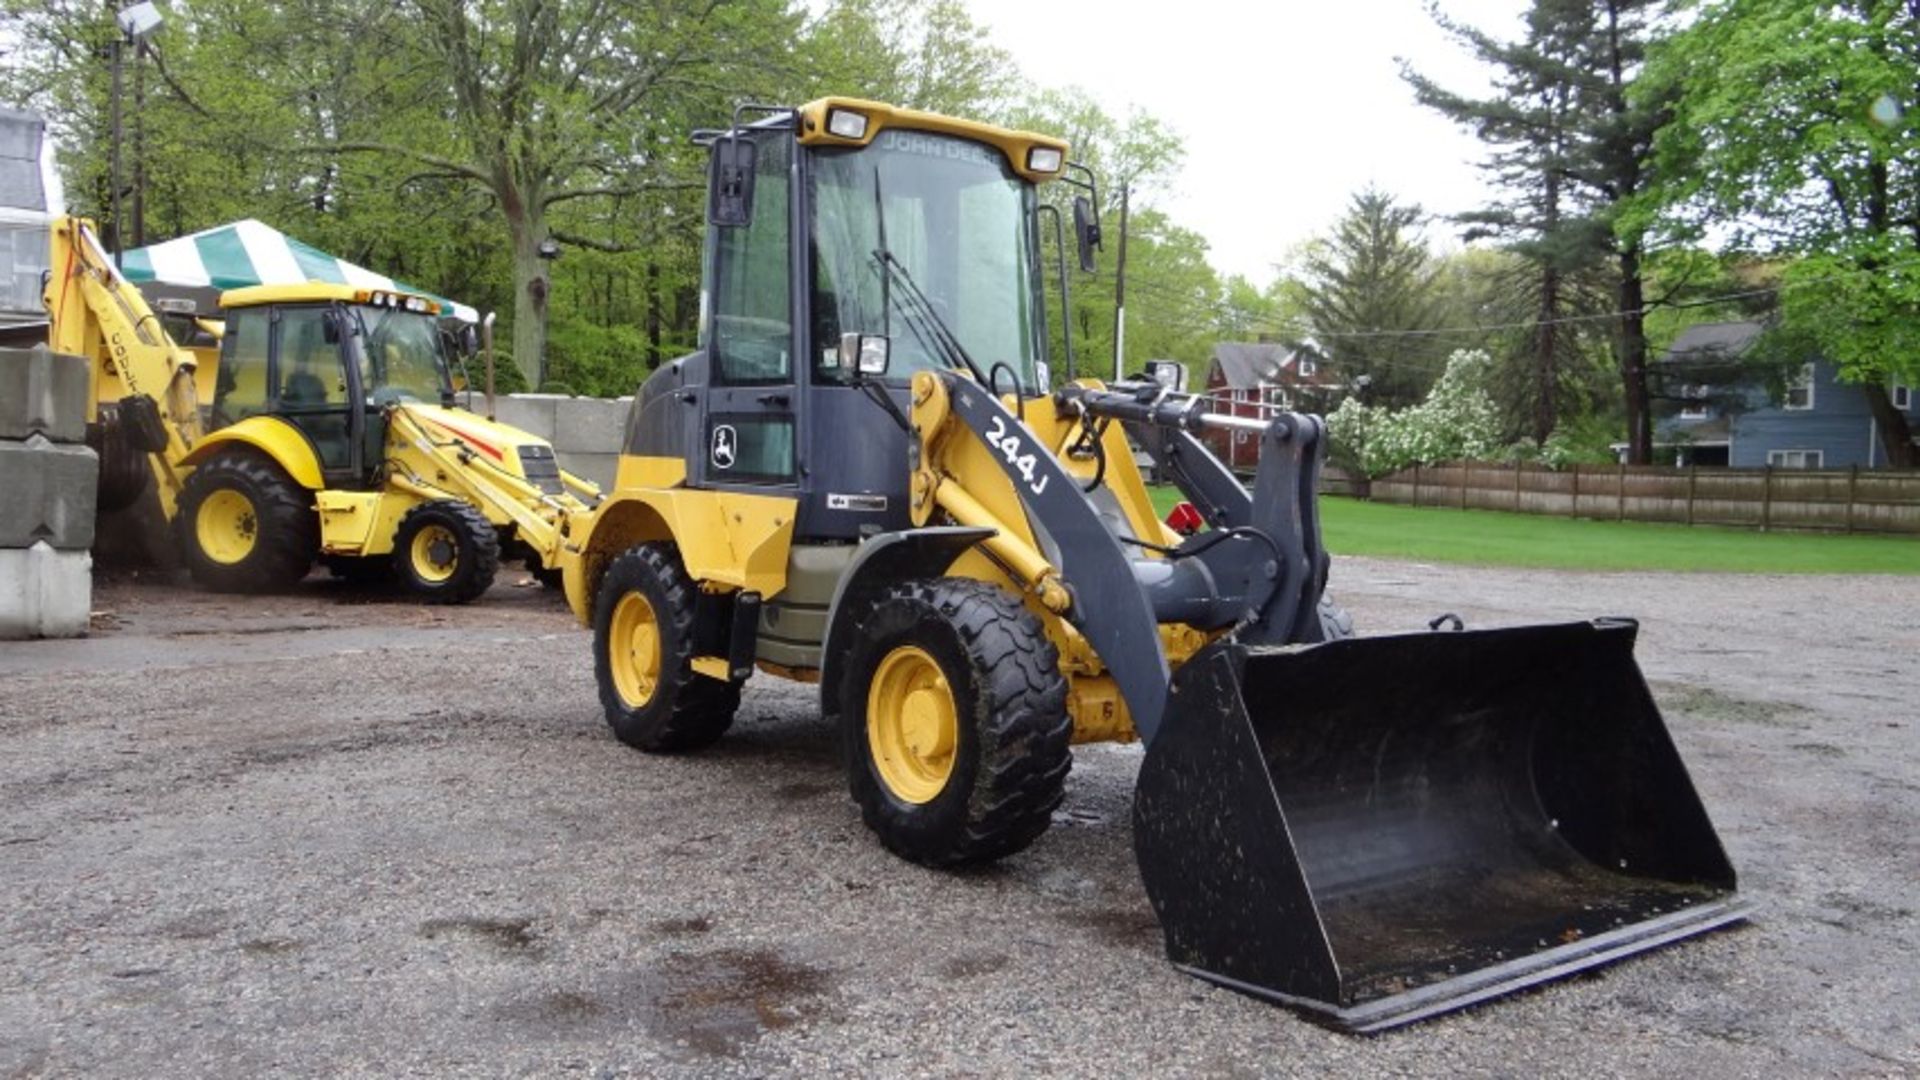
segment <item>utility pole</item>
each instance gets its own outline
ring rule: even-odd
[[[1129,186],[1123,183],[1119,226],[1120,234],[1116,273],[1116,303],[1113,375],[1115,382],[1120,381],[1124,376],[1125,299],[1129,190]]]
[[[161,25],[162,17],[151,0],[144,0],[114,12],[116,34],[111,45],[110,166],[110,203],[113,226],[113,256],[116,269],[120,268],[127,230],[122,208],[123,60],[126,47],[142,48],[145,39]],[[143,199],[136,199],[136,217],[144,211]],[[136,153],[143,149],[144,131],[142,126]]]
[[[122,213],[122,159],[121,155],[122,133],[122,75],[124,30],[116,35],[111,45],[110,160],[110,203],[112,220],[113,254],[116,270],[121,267],[124,244],[124,219]]]

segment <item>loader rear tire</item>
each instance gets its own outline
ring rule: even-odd
[[[694,613],[697,587],[687,574],[672,544],[649,543],[635,546],[613,560],[600,579],[594,606],[594,648],[596,680],[607,721],[619,740],[644,752],[662,753],[693,751],[713,744],[729,729],[739,704],[741,683],[701,675],[692,669]]]
[[[181,550],[193,579],[200,586],[216,592],[267,592],[288,589],[307,576],[319,549],[319,530],[313,495],[265,456],[249,448],[237,448],[217,453],[196,468],[183,484],[177,519]]]
[[[407,512],[396,531],[391,559],[395,574],[407,590],[418,599],[428,604],[466,604],[487,593],[496,575],[500,557],[498,532],[477,507],[459,500],[443,499],[421,503]]]
[[[890,851],[914,862],[935,867],[991,861],[1023,850],[1047,830],[1071,765],[1071,726],[1057,653],[1038,621],[1012,594],[990,584],[962,579],[933,579],[892,585],[864,610],[851,636],[839,706],[851,790],[866,823]]]

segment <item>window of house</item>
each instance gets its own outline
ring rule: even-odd
[[[1814,403],[1814,365],[1808,362],[1788,383],[1783,404],[1784,408],[1790,410],[1807,410],[1812,408]]]
[[[1890,388],[1889,394],[1893,407],[1902,411],[1908,411],[1911,407],[1912,394],[1911,387],[1895,382]]]
[[[1679,413],[1680,419],[1705,419],[1708,415],[1706,399],[1710,391],[1710,387],[1698,384],[1690,384],[1682,387],[1683,404]]]
[[[1778,468],[1801,469],[1810,469],[1821,468],[1823,461],[1823,450],[1774,450],[1768,452],[1767,461],[1769,466]]]
[[[1315,376],[1317,372],[1317,362],[1311,358],[1302,356],[1297,361],[1296,368],[1299,375],[1304,378],[1309,378]]]

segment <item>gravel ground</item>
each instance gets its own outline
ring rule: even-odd
[[[1483,626],[1621,613],[1643,619],[1640,658],[1749,896],[1762,906],[1753,924],[1375,1039],[1334,1034],[1280,1009],[1187,979],[1167,964],[1132,862],[1128,808],[1137,748],[1082,748],[1055,828],[1031,850],[994,868],[957,875],[923,871],[885,854],[858,823],[811,689],[757,676],[732,735],[692,758],[646,758],[616,744],[599,719],[587,644],[554,596],[505,581],[475,607],[429,610],[316,582],[290,597],[235,599],[142,582],[103,584],[90,640],[0,645],[0,1075],[751,1075],[830,1072],[881,1075],[1808,1075],[1920,1073],[1919,750],[1914,729],[1920,693],[1920,579],[1578,574],[1339,560],[1335,586],[1365,632],[1415,629],[1443,609]]]

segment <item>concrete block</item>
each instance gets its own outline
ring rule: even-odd
[[[89,367],[86,358],[55,353],[42,344],[31,348],[0,348],[0,439],[23,440],[38,434],[59,443],[79,443],[84,440],[89,394]]]
[[[516,394],[496,397],[495,417],[498,422],[521,429],[542,439],[551,440],[555,429],[555,404],[567,398],[557,395],[529,394]]]
[[[556,450],[556,456],[562,469],[600,486],[603,491],[612,491],[619,455],[615,453],[583,453]]]
[[[554,404],[554,433],[551,440],[557,452],[577,451],[592,454],[618,453],[622,445],[628,409],[618,402],[592,398],[561,399]]]
[[[91,547],[94,537],[99,465],[95,451],[83,445],[58,444],[37,433],[25,441],[0,440],[0,548],[20,549],[44,542],[57,551],[83,551]]]
[[[84,636],[88,629],[91,600],[91,557],[87,551],[57,551],[43,542],[29,548],[0,550],[0,639]]]

